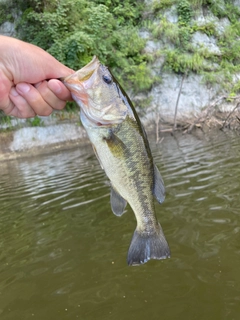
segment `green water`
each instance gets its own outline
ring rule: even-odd
[[[111,213],[109,199],[109,189],[106,177],[99,166],[90,146],[41,157],[0,164],[0,320],[63,320],[67,319],[100,320],[140,319],[187,320],[217,319],[240,320],[240,159],[239,136],[232,133],[226,134],[219,132],[217,136],[199,137],[188,135],[180,135],[176,137],[166,136],[158,146],[152,143],[154,157],[166,184],[167,196],[163,205],[157,205],[157,214],[171,248],[172,258],[164,261],[151,261],[141,267],[128,267],[126,263],[127,250],[136,224],[134,216],[130,208],[120,219]]]

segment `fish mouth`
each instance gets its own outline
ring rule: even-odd
[[[102,66],[98,58],[95,55],[92,60],[85,66],[81,69],[74,73],[68,76],[60,79],[67,88],[68,88],[71,93],[72,97],[78,105],[85,116],[93,125],[102,126],[108,126],[122,122],[126,115],[126,110],[119,115],[114,112],[110,112],[115,108],[113,103],[103,106],[99,105],[97,98],[94,98],[91,93],[95,90],[97,91],[98,86],[101,85],[101,78],[98,73],[99,70]]]
[[[73,93],[77,91],[76,87],[80,85],[85,89],[89,88],[94,80],[90,81],[90,80],[95,71],[97,70],[100,65],[100,61],[99,60],[95,55],[92,60],[85,66],[78,71],[66,77],[63,77],[59,79],[59,80],[63,82],[66,87]]]

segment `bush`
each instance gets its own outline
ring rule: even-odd
[[[148,57],[144,53],[145,41],[139,35],[138,29],[136,25],[139,21],[143,4],[132,0],[125,1],[123,6],[122,1],[114,0],[96,1],[78,0],[62,0],[54,1],[46,0],[44,1],[32,0],[30,5],[23,13],[21,21],[18,28],[19,35],[24,40],[40,46],[54,56],[60,61],[71,68],[77,70],[82,67],[92,59],[93,55],[97,55],[101,62],[110,67],[115,75],[126,88],[131,87],[134,91],[145,90],[149,88],[154,81],[147,66]]]

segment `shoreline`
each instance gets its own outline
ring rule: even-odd
[[[80,146],[90,144],[87,134],[84,128],[77,123],[70,122],[58,123],[36,127],[26,127],[9,130],[0,130],[0,162],[11,160],[15,160],[43,155],[69,149]],[[161,140],[162,136],[179,132],[183,134],[193,134],[201,131],[204,134],[211,134],[211,131],[221,130],[234,131],[240,131],[240,120],[238,111],[234,112],[229,117],[229,113],[221,112],[209,113],[209,110],[205,110],[196,117],[188,117],[185,119],[178,119],[175,124],[171,121],[167,122],[160,118],[142,121],[148,136],[155,137],[157,143]]]
[[[84,146],[89,144],[91,143],[87,139],[83,141],[84,140],[78,139],[80,140],[71,141],[67,141],[59,143],[46,145],[41,147],[33,147],[26,150],[18,151],[8,151],[1,153],[0,154],[0,162],[11,161],[28,158],[31,157],[35,157],[50,154],[55,153],[59,151],[62,151],[75,148],[79,146]],[[1,137],[1,132],[0,134],[0,139]]]
[[[64,123],[62,124],[53,124],[42,127],[26,127],[10,131],[0,131],[0,162],[10,160],[14,160],[47,154],[61,150],[65,150],[90,143],[87,137],[85,130],[77,124],[69,123]]]

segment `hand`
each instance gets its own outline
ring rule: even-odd
[[[45,51],[38,47],[33,45],[10,37],[0,36],[0,108],[8,115],[23,118],[33,117],[36,115],[47,116],[51,114],[54,109],[60,110],[64,108],[67,100],[72,100],[71,95],[67,88],[64,86],[62,82],[56,79],[68,75],[74,71],[63,65],[52,56]],[[45,79],[52,79],[48,81]]]

